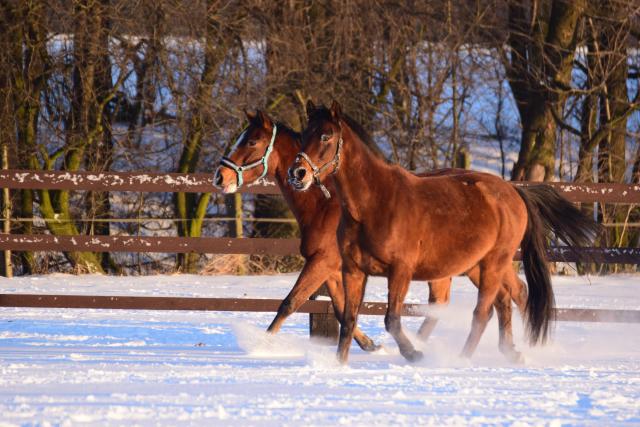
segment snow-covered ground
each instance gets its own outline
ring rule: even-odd
[[[375,354],[365,354],[354,346],[348,367],[335,364],[334,347],[308,341],[308,315],[293,314],[277,337],[268,339],[263,333],[273,313],[172,312],[3,308],[0,312],[0,425],[296,425],[473,425],[640,425],[640,324],[601,324],[560,322],[556,325],[553,343],[543,348],[527,348],[522,342],[522,328],[518,318],[514,324],[518,346],[527,354],[525,366],[508,365],[497,351],[497,323],[493,319],[473,359],[469,362],[456,357],[467,335],[476,292],[464,277],[454,281],[451,307],[438,312],[441,319],[429,343],[421,345],[426,359],[414,365],[405,362],[383,326],[382,317],[362,316],[359,325],[385,348]],[[295,275],[240,277],[167,276],[121,277],[53,275],[0,280],[2,293],[45,293],[154,295],[283,298],[295,280]],[[575,307],[640,309],[640,276],[554,277],[558,307]],[[366,300],[385,301],[386,287],[383,279],[371,279]],[[407,302],[426,302],[424,283],[413,283]],[[404,318],[406,329],[416,331],[421,319]]]

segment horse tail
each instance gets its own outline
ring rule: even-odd
[[[521,188],[515,187],[526,206],[528,219],[525,234],[521,244],[523,265],[528,287],[528,294],[525,312],[525,321],[527,334],[531,344],[544,343],[548,337],[550,323],[554,315],[554,298],[549,269],[546,257],[546,228],[543,223],[538,204]]]
[[[601,230],[601,226],[560,195],[557,190],[547,185],[533,185],[522,189],[537,206],[545,227],[549,231],[554,233],[557,238],[567,244],[570,249],[574,251],[576,247],[586,246],[590,246],[595,238]]]
[[[526,187],[515,187],[525,204],[528,212],[528,223],[524,238],[521,245],[523,266],[529,289],[526,310],[527,331],[531,344],[543,343],[548,339],[550,323],[554,317],[554,297],[546,255],[546,241],[548,234],[552,232],[572,249],[576,247],[590,245],[599,230],[599,225],[564,198],[552,187],[545,185],[535,185]]]

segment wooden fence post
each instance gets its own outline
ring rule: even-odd
[[[9,187],[5,187],[3,190],[3,230],[4,234],[10,234],[11,228],[10,222],[12,209]],[[13,273],[11,259],[11,250],[5,248],[4,253],[4,264],[3,268],[6,277],[13,277]],[[6,142],[2,146],[2,170],[8,170],[8,148]]]
[[[328,343],[334,345],[338,343],[339,331],[339,323],[334,313],[333,306],[332,304],[328,304],[327,313],[309,313],[310,337],[313,338],[319,338]],[[329,296],[328,292],[324,284],[310,299],[317,299],[318,296]]]
[[[234,206],[235,228],[235,237],[240,238],[244,237],[243,234],[243,207],[242,194],[237,191],[234,195]],[[247,264],[248,257],[245,255],[240,255],[240,262],[238,265],[238,275],[245,275],[247,272]]]

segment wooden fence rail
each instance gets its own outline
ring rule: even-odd
[[[32,171],[26,170],[0,170],[0,188],[23,189],[81,190],[90,191],[124,191],[147,192],[218,192],[212,181],[212,174],[198,173],[184,174],[178,173],[110,172],[99,173],[91,172]],[[274,182],[263,180],[258,183],[244,186],[241,191],[245,193],[279,195],[280,191]]]
[[[9,235],[0,235],[0,250],[7,248],[18,251],[61,251],[112,252],[176,253],[254,254],[289,255],[299,253],[299,239],[261,238],[174,237],[170,236],[151,237],[147,236],[88,236],[84,235],[68,236],[38,235],[24,235],[13,234]]]
[[[291,255],[299,253],[300,240],[293,238],[245,238],[181,237],[160,236],[156,237],[134,236],[88,236],[84,235],[70,236],[0,234],[0,250],[9,249],[19,251],[64,251],[110,252],[173,253],[251,254]],[[556,262],[583,262],[640,264],[640,248],[584,248],[552,247],[547,254],[548,260]],[[519,252],[513,260],[520,260]]]
[[[23,189],[53,189],[99,191],[174,192],[219,192],[212,184],[212,174],[199,173],[185,174],[174,173],[108,172],[101,173],[87,172],[40,171],[18,170],[1,170],[0,175],[0,188]],[[558,183],[544,183],[558,189],[564,197],[573,202],[594,203],[592,202],[631,204],[640,204],[640,185],[598,183],[590,184]],[[277,195],[281,193],[274,182],[263,180],[256,184],[244,186],[241,191],[245,193]],[[540,183],[519,182],[515,185],[527,186]]]
[[[110,296],[60,295],[26,294],[0,294],[0,307],[61,308],[88,309],[112,309],[214,311],[273,312],[277,311],[281,301],[276,299],[220,298]],[[557,308],[555,312],[556,320],[563,321],[609,322],[640,323],[640,310],[622,310]],[[298,309],[297,313],[322,314],[333,313],[333,307],[329,301],[319,300],[308,300]],[[364,302],[358,314],[365,315],[386,315],[387,303],[377,302]],[[404,304],[402,316],[421,317],[429,310],[429,306],[425,304]]]

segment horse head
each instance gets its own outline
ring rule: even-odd
[[[236,191],[244,184],[253,182],[266,176],[269,170],[275,170],[277,163],[276,156],[272,156],[278,128],[274,121],[265,113],[259,110],[254,113],[245,111],[249,124],[238,137],[228,154],[221,159],[220,164],[215,173],[214,180],[215,186],[222,189],[223,193],[232,193]]]
[[[324,106],[316,108],[310,101],[307,105],[308,123],[302,135],[302,148],[288,172],[290,184],[298,191],[305,191],[313,184],[319,185],[326,197],[331,197],[323,182],[327,177],[337,172],[340,166],[340,158],[342,153],[343,139],[343,124],[341,107],[335,100],[329,110]]]

